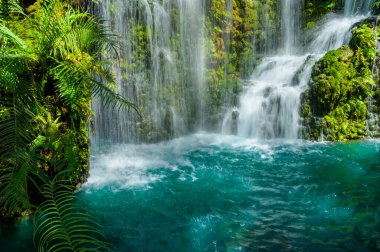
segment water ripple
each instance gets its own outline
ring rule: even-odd
[[[313,143],[301,141],[292,142],[270,141],[263,142],[228,136],[198,134],[162,144],[140,146],[126,145],[115,145],[94,153],[90,179],[83,189],[91,194],[80,193],[81,200],[95,209],[107,225],[107,229],[113,236],[120,251],[330,251],[369,251],[379,249],[380,233],[380,191],[378,184],[380,177],[380,150],[378,141],[354,142],[342,144]]]

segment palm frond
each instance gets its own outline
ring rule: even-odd
[[[7,214],[12,215],[30,209],[32,205],[29,200],[28,187],[28,181],[30,181],[30,171],[34,165],[32,156],[28,149],[34,138],[32,131],[32,119],[34,116],[35,101],[33,97],[34,91],[32,79],[25,61],[30,59],[26,46],[23,40],[2,24],[0,24],[0,39],[3,43],[0,47],[0,107],[3,111],[0,117],[0,178],[0,202],[7,210]]]
[[[2,167],[0,177],[0,201],[2,206],[6,209],[9,215],[13,215],[19,213],[23,210],[28,210],[31,208],[31,204],[29,198],[27,187],[27,183],[29,178],[29,172],[31,168],[29,158],[25,151],[19,150],[15,155],[17,158],[17,160],[13,160],[9,162],[7,167]]]
[[[32,95],[33,93],[30,86],[22,80],[16,78],[14,86],[8,86],[9,90],[2,88],[0,90],[4,90],[9,92],[4,92],[0,100],[0,104],[7,109],[8,113],[4,118],[0,118],[0,139],[2,140],[0,144],[0,158],[6,159],[16,147],[25,147],[29,145],[34,138],[31,128],[32,128],[31,124],[32,120],[35,116],[33,110],[35,106],[35,102]]]
[[[116,53],[115,49],[116,45],[115,35],[113,35],[110,29],[104,25],[104,21],[91,15],[86,12],[78,12],[74,7],[55,0],[47,1],[42,4],[42,14],[40,24],[40,31],[39,46],[41,54],[49,55],[55,59],[59,58],[62,60],[66,59],[69,54],[84,53],[90,54],[94,57],[100,56],[100,53],[106,51],[112,51]],[[64,14],[55,14],[61,12],[62,9],[65,9]]]
[[[88,78],[88,73],[83,74],[77,66],[67,61],[61,62],[55,67],[51,69],[50,73],[53,77],[55,81],[55,85],[57,89],[59,97],[63,100],[63,102],[72,108],[72,109],[77,111],[79,108],[80,97],[82,97],[84,92],[90,92],[84,87],[82,86],[86,84],[86,78]]]
[[[107,243],[105,235],[102,231],[98,219],[91,213],[76,203],[76,196],[72,193],[73,188],[69,186],[63,181],[54,180],[45,185],[43,192],[46,199],[35,216],[35,220],[34,241],[39,251],[43,252],[46,251],[111,251],[111,245]]]
[[[26,15],[25,14],[22,8],[19,4],[19,1],[17,0],[0,0],[0,18],[9,16],[10,13],[22,15]]]
[[[18,14],[21,15],[25,15],[25,13],[23,9],[19,4],[19,1],[17,0],[8,0],[9,5],[8,6],[10,13]]]
[[[23,40],[16,35],[9,29],[4,25],[0,23],[0,39],[2,39],[9,40],[11,43],[20,48],[26,49],[26,45]]]
[[[97,78],[90,74],[86,74],[80,71],[77,66],[69,62],[61,62],[51,71],[56,81],[56,86],[59,92],[60,97],[62,98],[64,102],[74,108],[78,108],[79,97],[83,94],[83,85],[92,85],[86,89],[92,88],[92,94],[100,97],[105,106],[108,106],[117,109],[135,110],[140,116],[140,114],[135,104],[126,100],[122,95],[118,94],[108,85],[95,79]],[[96,70],[99,78],[103,77],[103,79],[109,83],[112,83],[113,78],[111,73],[100,66]]]
[[[36,103],[33,97],[34,91],[33,87],[29,82],[23,78],[28,78],[28,74],[24,73],[25,76],[20,78],[21,65],[15,64],[10,64],[4,67],[1,63],[0,66],[5,68],[0,69],[0,105],[7,109],[7,115],[0,118],[0,137],[1,141],[0,146],[0,159],[4,160],[12,156],[16,149],[21,147],[25,148],[33,141],[34,137],[32,131],[32,120],[35,115],[33,111],[36,107]],[[13,69],[7,69],[9,68],[15,68]]]
[[[140,117],[141,115],[137,107],[134,103],[132,103],[127,100],[121,95],[117,93],[108,86],[101,82],[94,79],[92,82],[92,88],[94,96],[98,96],[102,99],[101,100],[106,107],[110,107],[113,109],[119,109],[117,110],[123,109],[128,110],[133,109]]]
[[[112,33],[111,28],[105,25],[105,21],[101,19],[94,17],[88,14],[85,18],[81,18],[76,26],[74,30],[76,31],[78,41],[80,42],[81,48],[82,51],[89,52],[95,57],[99,57],[102,53],[106,52],[117,55],[117,48],[119,45],[116,34]]]
[[[65,147],[64,152],[64,156],[67,166],[66,164],[65,170],[70,174],[74,173],[77,168],[78,168],[79,164],[78,156],[75,149],[75,135],[71,134],[64,139],[64,145]]]

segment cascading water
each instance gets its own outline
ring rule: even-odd
[[[375,1],[373,0],[345,0],[345,4],[344,13],[345,16],[351,16],[355,15],[366,14],[369,12],[373,2]]]
[[[294,1],[281,0],[282,13],[282,42],[279,47],[278,55],[263,58],[260,64],[254,69],[252,77],[241,96],[239,107],[227,112],[223,121],[222,132],[227,134],[236,133],[240,136],[266,139],[279,138],[294,139],[298,138],[300,126],[299,106],[301,93],[307,89],[313,66],[317,60],[323,56],[328,50],[337,49],[349,40],[351,27],[368,14],[372,0],[362,1],[349,0],[345,1],[344,15],[335,15],[324,21],[315,28],[313,39],[305,46],[301,47],[301,33],[300,22],[303,4],[301,0]]]
[[[331,15],[317,25],[310,40],[303,45],[300,25],[302,0],[279,0],[282,19],[281,37],[273,40],[273,31],[258,35],[265,37],[251,42],[256,46],[265,41],[273,42],[255,48],[255,52],[267,54],[256,67],[241,96],[239,106],[225,115],[222,131],[229,133],[236,131],[242,137],[236,136],[202,133],[154,144],[131,144],[102,141],[92,145],[90,178],[76,193],[77,201],[97,214],[102,221],[107,240],[112,243],[114,251],[352,251],[380,251],[379,168],[380,140],[331,144],[297,141],[264,141],[244,137],[267,138],[297,138],[300,119],[298,113],[301,93],[307,89],[314,63],[329,50],[337,48],[349,40],[353,25],[366,17],[371,1],[347,1],[341,15]],[[117,76],[118,91],[130,100],[145,108],[143,121],[135,114],[108,110],[101,106],[101,101],[95,101],[94,108],[96,115],[96,137],[122,141],[137,140],[143,126],[162,131],[169,128],[173,137],[201,125],[204,121],[203,108],[203,67],[205,63],[203,52],[203,3],[223,1],[192,0],[102,0],[100,12],[123,39],[124,43],[119,50],[120,64],[112,69]],[[33,220],[21,217],[16,223],[0,224],[0,251],[33,251]],[[268,10],[263,9],[258,17],[267,29],[273,28]],[[369,127],[380,126],[377,106],[371,118]],[[227,11],[235,10],[230,0]],[[374,68],[374,74],[379,75],[379,68]],[[195,118],[195,123],[189,122],[189,118]]]
[[[376,103],[372,97],[368,97],[367,106],[368,107],[366,125],[366,129],[369,137],[378,138],[380,137],[380,114],[377,108],[377,104]],[[380,76],[380,61],[379,57],[375,57],[372,68],[372,72],[373,76]],[[380,42],[376,38],[377,44],[377,50],[380,50]],[[380,20],[378,18],[376,22],[376,28],[378,25]]]
[[[118,50],[119,64],[115,61],[113,65],[113,70],[116,75],[117,90],[123,96],[136,104],[141,110],[143,117],[139,118],[136,113],[124,111],[117,111],[105,108],[99,100],[94,101],[93,108],[96,115],[95,120],[95,138],[101,138],[116,141],[130,142],[142,140],[152,141],[177,136],[201,126],[204,120],[203,112],[204,104],[202,95],[203,85],[203,74],[205,62],[204,51],[204,0],[198,0],[134,0],[128,1],[122,0],[112,1],[106,0],[99,3],[98,14],[106,20],[112,20],[109,24],[120,37],[123,42]]]
[[[282,38],[283,38],[282,43],[282,49],[284,54],[288,55],[293,54],[297,54],[301,46],[301,36],[300,32],[301,28],[301,18],[302,8],[304,4],[304,0],[282,0],[280,5],[281,11],[282,9],[281,16],[281,30],[283,31]]]
[[[109,1],[105,0],[100,3],[98,13],[107,20],[112,20],[109,24],[122,38],[123,43],[118,51],[119,57],[119,64],[115,61],[113,67],[116,78],[118,92],[137,105],[142,111],[143,117],[139,118],[135,112],[117,111],[103,107],[101,101],[95,100],[93,107],[95,112],[95,137],[125,142],[162,140],[178,136],[199,129],[204,129],[207,122],[205,111],[206,90],[204,78],[204,71],[206,64],[204,31],[206,11],[206,0],[157,0]],[[232,109],[225,115],[222,128],[224,133],[236,133],[240,136],[262,138],[297,138],[299,134],[300,120],[299,113],[300,95],[307,87],[313,64],[329,50],[338,48],[349,39],[351,26],[368,13],[373,0],[347,0],[342,15],[332,15],[315,27],[314,36],[305,46],[303,42],[302,25],[302,12],[303,0],[280,0],[279,5],[281,20],[281,35],[279,39],[270,38],[269,45],[255,50],[267,54],[255,68],[249,82],[241,96],[238,108]],[[266,24],[269,19],[263,11],[262,21],[264,29],[273,29],[272,25]],[[226,1],[227,12],[231,14],[231,20],[227,20],[232,23],[232,2]],[[229,38],[224,38],[225,48],[229,48]],[[263,34],[272,34],[273,32],[263,30]]]

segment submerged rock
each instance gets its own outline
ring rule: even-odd
[[[232,121],[231,126],[231,133],[235,135],[238,133],[238,124],[239,116],[240,114],[238,110],[233,110],[231,114]]]

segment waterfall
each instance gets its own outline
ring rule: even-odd
[[[178,136],[202,126],[205,119],[204,112],[204,100],[202,96],[204,87],[203,72],[205,67],[204,44],[204,29],[205,5],[203,0],[114,0],[104,0],[99,3],[97,13],[105,19],[116,34],[120,35],[122,42],[118,50],[119,59],[113,59],[112,70],[116,76],[117,92],[138,106],[142,115],[141,119],[136,113],[124,111],[117,111],[104,107],[101,100],[95,98],[93,108],[96,115],[94,123],[95,133],[95,139],[102,138],[118,141],[153,141]]]
[[[113,73],[116,77],[116,89],[118,93],[137,105],[143,117],[136,113],[104,107],[101,99],[94,99],[93,108],[95,114],[94,129],[95,139],[106,139],[125,142],[156,141],[168,139],[201,129],[206,129],[209,119],[206,115],[207,108],[206,102],[207,86],[205,82],[205,70],[207,63],[206,46],[209,42],[205,30],[208,2],[204,0],[103,0],[97,6],[97,12],[120,37],[121,43],[117,50],[118,56],[105,55],[106,59],[111,59]],[[252,42],[256,51],[255,67],[252,71],[251,77],[245,83],[237,107],[232,108],[224,115],[222,133],[235,133],[243,137],[270,138],[298,138],[300,126],[299,110],[301,93],[307,90],[313,64],[329,50],[335,49],[348,42],[352,25],[366,16],[374,0],[346,0],[341,15],[332,15],[317,24],[313,32],[314,36],[306,44],[303,38],[302,17],[304,0],[278,0],[279,24],[273,26],[268,8],[270,2],[266,0],[265,8],[259,11],[256,17],[260,23]],[[225,2],[228,16],[225,24],[229,31],[233,24],[234,1],[229,0]],[[228,51],[232,45],[231,37],[223,37],[224,47]],[[260,62],[256,63],[257,55],[263,56]],[[226,107],[236,102],[226,102]],[[273,27],[277,27],[277,36]],[[223,36],[232,36],[230,32]]]
[[[368,14],[370,11],[370,9],[374,1],[375,0],[345,0],[344,15],[346,16],[350,16],[364,14]]]
[[[368,97],[367,106],[368,110],[367,113],[366,128],[368,136],[372,138],[379,138],[380,136],[380,115],[377,102],[373,99],[374,98],[370,96]],[[374,78],[377,79],[377,84],[379,84],[380,68],[380,60],[378,56],[376,56],[374,60],[372,68],[372,72],[373,76],[377,76]],[[378,42],[378,38],[376,38],[377,44],[377,50],[380,50],[380,43]],[[372,29],[376,29],[378,25],[380,20],[377,18],[376,22],[376,26]],[[372,88],[373,90],[376,88]]]
[[[252,76],[241,95],[239,106],[227,112],[224,118],[222,133],[236,133],[241,136],[266,139],[279,138],[294,139],[299,137],[300,123],[299,109],[300,105],[300,95],[308,88],[308,84],[312,71],[312,66],[329,50],[336,49],[349,41],[352,26],[368,14],[372,0],[363,1],[345,0],[344,15],[335,15],[320,23],[313,32],[314,36],[307,45],[301,46],[301,29],[300,24],[303,2],[299,0],[281,0],[282,9],[281,13],[282,41],[279,46],[278,55],[264,57],[261,62],[253,71]]]
[[[283,32],[282,36],[283,38],[282,49],[285,54],[292,54],[297,53],[301,46],[301,36],[300,32],[301,28],[301,18],[304,2],[303,0],[282,0],[280,6],[281,10],[281,29]]]

